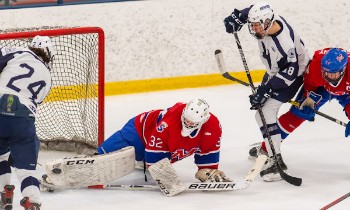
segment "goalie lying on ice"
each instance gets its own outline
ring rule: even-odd
[[[83,158],[65,159],[50,163],[46,167],[47,172],[46,181],[50,182],[59,188],[73,188],[105,183],[114,180],[131,172],[134,167],[134,160],[148,167],[166,158],[172,163],[181,160],[194,154],[195,163],[198,167],[198,171],[194,176],[199,180],[203,182],[231,182],[232,180],[226,177],[224,173],[218,169],[220,148],[221,130],[221,126],[216,116],[209,112],[209,105],[204,99],[194,99],[185,104],[180,102],[169,108],[149,111],[138,115],[127,122],[122,129],[116,132],[111,136],[97,149],[98,155],[96,156]]]

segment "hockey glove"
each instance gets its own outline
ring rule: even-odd
[[[313,108],[312,110],[312,108],[308,106],[304,106],[300,111],[298,116],[309,121],[314,121],[314,119],[315,113]]]
[[[264,85],[260,85],[257,89],[255,94],[253,94],[249,96],[251,105],[251,110],[257,110],[259,106],[261,106],[271,97],[272,91],[268,86]]]
[[[316,107],[322,99],[322,95],[316,93],[312,91],[310,92],[309,92],[307,97],[303,102],[300,107],[301,111],[305,106],[307,106],[313,109],[316,109]]]
[[[224,19],[224,23],[226,28],[226,32],[228,33],[232,33],[240,31],[242,27],[247,21],[241,16],[241,12],[239,10],[235,9],[234,8],[234,12],[229,16]]]
[[[345,137],[348,137],[350,134],[350,122],[348,122],[348,123],[345,130]]]
[[[223,171],[222,171],[215,169],[201,169],[195,174],[195,178],[196,178],[202,182],[232,182],[232,180],[231,179],[226,177]]]

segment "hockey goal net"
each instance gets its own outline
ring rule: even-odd
[[[53,85],[49,94],[45,100],[39,107],[36,122],[37,135],[41,142],[41,148],[68,151],[75,151],[79,153],[89,153],[99,145],[104,140],[104,33],[102,29],[97,27],[76,27],[72,28],[56,27],[44,27],[42,28],[35,28],[13,29],[0,30],[0,46],[22,46],[27,47],[33,37],[37,35],[44,35],[50,37],[54,45],[56,52],[52,66],[51,72]]]

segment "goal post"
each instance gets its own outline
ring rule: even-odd
[[[67,151],[75,151],[79,153],[89,153],[97,148],[104,140],[104,87],[105,49],[105,39],[103,30],[98,27],[41,27],[37,28],[21,28],[0,30],[0,47],[11,46],[20,46],[27,47],[33,37],[37,35],[48,36],[51,38],[56,52],[54,58],[51,69],[52,83],[52,87],[50,92],[43,103],[38,107],[36,122],[37,135],[40,140],[42,148]]]

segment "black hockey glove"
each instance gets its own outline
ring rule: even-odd
[[[239,10],[235,9],[234,8],[234,12],[229,16],[224,19],[224,23],[226,28],[226,32],[228,33],[232,33],[240,31],[242,27],[247,21],[246,19],[241,16],[241,12]]]
[[[268,86],[264,85],[260,85],[257,89],[255,94],[253,94],[249,96],[251,105],[251,110],[257,110],[259,106],[261,106],[271,97],[272,91]]]

